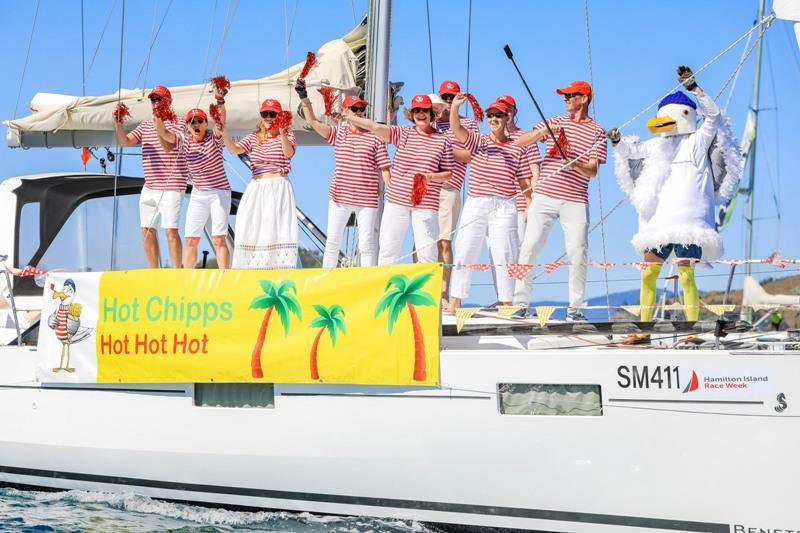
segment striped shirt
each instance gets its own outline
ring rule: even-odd
[[[329,189],[329,196],[334,202],[358,207],[377,208],[379,200],[379,169],[389,169],[391,164],[385,143],[371,132],[354,131],[348,126],[331,126],[327,142],[334,146],[335,167],[334,176]]]
[[[477,133],[470,132],[465,145],[472,155],[471,164],[471,176],[469,186],[469,196],[489,196],[510,198],[520,191],[519,179],[531,179],[531,173],[528,158],[528,151],[523,147],[517,146],[511,138],[502,143],[494,140],[490,134],[481,135]]]
[[[534,164],[540,164],[542,160],[540,152],[536,144],[531,144],[523,148],[526,152],[528,168]],[[525,198],[525,193],[522,193],[521,189],[517,189],[520,194],[516,198],[515,202],[517,213],[525,213],[527,209],[527,206]],[[525,131],[521,128],[509,133],[509,137],[514,140],[518,139]]]
[[[540,178],[535,189],[535,194],[541,194],[551,198],[571,201],[581,203],[588,203],[588,184],[590,180],[573,169],[558,170],[567,163],[559,155],[553,156],[546,155],[542,161]],[[571,159],[578,157],[578,162],[585,163],[592,159],[597,159],[598,164],[606,163],[607,150],[605,136],[605,130],[591,119],[579,122],[572,120],[568,114],[550,119],[551,128],[560,127],[564,128],[569,150],[566,155]],[[546,145],[545,153],[556,146],[552,138],[548,133],[543,140]],[[536,128],[544,126],[541,122]]]
[[[290,159],[285,157],[282,147],[280,134],[273,137],[267,136],[262,144],[258,144],[258,134],[254,132],[247,135],[236,144],[245,151],[244,152],[250,155],[252,175],[254,177],[264,173],[288,175],[291,169]],[[296,140],[294,134],[289,130],[288,138],[292,146],[296,148]]]
[[[155,126],[152,120],[147,120],[142,122],[130,133],[136,142],[142,145],[142,162],[146,187],[155,190],[172,190],[181,191],[185,190],[188,174],[185,158],[178,150],[165,151],[161,146]],[[176,122],[165,121],[166,128],[177,135],[185,129],[185,122],[181,119]]]
[[[467,169],[467,164],[454,161],[454,165],[451,178],[447,184],[450,187],[459,191],[462,189],[466,177]],[[435,127],[441,132],[446,133],[454,149],[466,149],[463,144],[458,141],[450,130],[450,123],[448,119],[443,121],[436,121]],[[460,117],[460,124],[470,133],[479,133],[477,122],[470,118]]]
[[[386,200],[398,205],[408,207],[415,207],[412,203],[412,195],[414,180],[414,175],[418,173],[425,174],[443,171],[452,171],[454,165],[452,145],[445,134],[437,132],[428,134],[419,132],[414,126],[390,126],[391,135],[390,142],[397,146],[392,169],[390,182],[386,190]],[[441,189],[441,183],[428,180],[426,193],[421,202],[416,208],[435,211],[439,211],[439,193]]]
[[[67,323],[68,317],[69,305],[59,305],[59,306],[56,312],[56,326],[54,330],[56,337],[63,342],[67,341],[69,337]]]
[[[182,132],[177,135],[178,143],[178,149],[184,152],[192,183],[197,190],[230,190],[230,185],[224,167],[222,151],[223,143],[222,139],[215,136],[211,131],[207,131],[204,137],[198,143],[190,133]]]

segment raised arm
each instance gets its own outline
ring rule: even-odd
[[[454,98],[451,104],[451,108],[449,117],[450,123],[450,129],[454,136],[459,142],[464,143],[468,140],[468,132],[461,124],[459,113],[460,106],[467,100],[465,93],[459,93]]]
[[[240,146],[234,142],[227,129],[224,124],[220,125],[217,125],[217,129],[219,129],[223,140],[227,149],[231,154],[235,155],[239,155],[245,153],[245,149]]]
[[[303,79],[298,79],[295,86],[295,90],[300,98],[301,104],[306,122],[310,125],[315,132],[322,137],[327,140],[330,135],[331,130],[330,126],[318,120],[315,115],[310,99],[308,97],[305,82]]]
[[[538,142],[544,138],[547,134],[547,128],[543,125],[536,128],[521,135],[515,140],[515,144],[522,146],[527,146]]]
[[[135,137],[134,137],[132,133],[125,133],[124,129],[121,123],[115,121],[115,133],[118,146],[123,147],[129,147],[134,146],[139,144]]]
[[[215,137],[220,138],[222,137],[222,131],[226,122],[227,116],[226,111],[225,104],[224,100],[218,100],[217,107],[220,121],[218,125],[215,120],[214,133]]]
[[[154,125],[159,138],[159,142],[164,150],[169,151],[174,150],[177,145],[177,136],[172,130],[167,129],[162,119],[158,117],[154,117]]]
[[[288,129],[280,129],[279,135],[281,143],[281,147],[284,155],[287,159],[291,159],[294,155],[296,150],[294,145],[289,137]]]
[[[382,140],[387,143],[391,142],[391,128],[387,125],[378,123],[372,120],[362,117],[358,117],[348,110],[343,110],[343,120],[344,120],[357,127],[364,129],[373,133]]]

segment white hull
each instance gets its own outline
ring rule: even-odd
[[[509,339],[472,338],[482,349],[443,349],[441,360],[442,389],[410,389],[314,385],[276,385],[274,409],[210,408],[194,406],[192,385],[65,386],[40,388],[34,381],[35,351],[24,348],[0,348],[0,482],[59,488],[134,492],[160,498],[319,513],[393,517],[431,522],[558,531],[740,531],[734,526],[791,529],[800,526],[794,498],[800,465],[796,455],[800,426],[792,401],[800,397],[800,355],[776,352],[750,353],[584,349],[539,351],[509,349]],[[770,376],[770,385],[755,397],[688,401],[680,389],[620,388],[619,365],[751,369]],[[499,414],[498,383],[544,383],[599,384],[602,389],[603,416],[516,416]],[[783,392],[789,407],[776,413],[776,396]]]

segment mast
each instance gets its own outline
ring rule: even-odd
[[[391,36],[391,20],[392,0],[369,0],[367,19],[368,28],[367,51],[367,73],[365,87],[365,99],[370,102],[368,111],[372,119],[378,122],[386,122],[388,117],[390,48]]]
[[[750,147],[749,158],[749,173],[748,186],[746,192],[748,197],[747,201],[745,219],[745,259],[749,261],[752,257],[754,210],[754,188],[756,164],[756,157],[758,122],[760,89],[763,39],[764,32],[762,31],[759,36],[756,46],[756,51],[753,94],[751,106],[751,111],[753,118],[753,129],[754,139]],[[759,0],[757,22],[761,21],[764,15],[766,0]],[[749,322],[752,317],[752,310],[742,308],[742,317]],[[751,263],[745,262],[745,276],[751,276]]]

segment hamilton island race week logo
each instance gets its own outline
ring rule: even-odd
[[[699,380],[696,372],[693,369],[690,381],[689,382],[682,392],[685,393],[694,391],[699,388]]]

